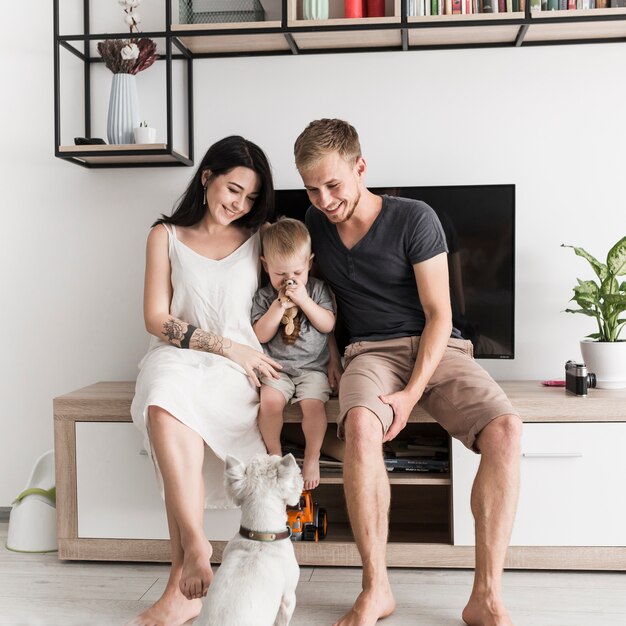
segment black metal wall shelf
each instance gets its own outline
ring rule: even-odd
[[[221,24],[173,24],[172,8],[179,0],[165,0],[165,30],[141,35],[164,39],[166,51],[162,58],[166,65],[167,142],[161,145],[88,147],[60,146],[59,51],[64,47],[84,62],[85,136],[89,137],[91,129],[90,86],[91,65],[101,59],[80,51],[75,45],[83,41],[85,51],[89,50],[88,42],[115,37],[127,37],[127,34],[92,34],[89,29],[89,0],[84,0],[84,33],[65,37],[59,34],[59,0],[54,0],[55,76],[55,155],[88,167],[178,165],[193,165],[193,99],[192,66],[194,59],[242,56],[291,55],[350,52],[397,51],[467,48],[518,47],[591,43],[626,42],[626,8],[531,12],[529,0],[523,12],[491,14],[407,16],[405,0],[387,0],[387,17],[352,19],[336,18],[320,21],[303,20],[301,14],[301,0],[281,0],[281,16],[279,20]],[[172,147],[172,63],[175,59],[187,63],[188,155]],[[173,55],[173,45],[180,52]],[[341,0],[330,0],[337,5]]]

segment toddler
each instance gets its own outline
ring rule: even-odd
[[[313,257],[310,237],[306,226],[301,221],[285,218],[265,228],[261,233],[262,247],[261,261],[271,283],[258,290],[253,300],[251,316],[254,330],[266,353],[283,366],[278,379],[262,377],[260,395],[259,428],[269,454],[282,455],[280,437],[283,421],[283,410],[287,402],[299,403],[302,413],[302,427],[306,442],[303,467],[304,489],[314,489],[320,481],[319,459],[322,442],[327,426],[325,404],[330,394],[330,387],[326,371],[329,355],[326,335],[333,330],[335,322],[334,302],[329,289],[324,282],[308,275]],[[281,322],[287,310],[295,306],[299,307],[299,313],[293,323],[283,327]]]

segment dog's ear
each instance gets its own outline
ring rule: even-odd
[[[227,493],[231,496],[235,504],[241,504],[242,498],[242,493],[245,486],[245,475],[246,465],[234,456],[227,455],[225,462],[225,485]]]
[[[303,489],[303,481],[301,473],[293,454],[286,454],[280,461],[278,467],[278,480],[283,492],[286,503],[290,505],[294,505],[298,503],[301,494]]]

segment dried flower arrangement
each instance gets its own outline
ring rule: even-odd
[[[97,49],[107,68],[114,74],[125,73],[134,75],[150,67],[158,57],[156,53],[156,44],[149,38],[140,38],[132,37],[128,39],[108,39],[98,43]],[[118,0],[119,4],[123,7],[125,15],[124,20],[129,27],[130,34],[139,33],[138,24],[142,21],[140,16],[135,10],[142,0]]]

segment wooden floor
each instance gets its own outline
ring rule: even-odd
[[[7,522],[0,522],[0,626],[86,626],[119,625],[146,608],[159,597],[167,579],[168,567],[164,565],[59,562],[55,554],[39,555],[17,554],[5,549]],[[505,573],[505,598],[516,626],[626,626],[626,573],[591,573],[512,571]],[[389,574],[398,604],[397,612],[382,623],[386,626],[461,626],[460,614],[471,588],[472,572],[459,570],[392,569]],[[301,569],[297,608],[292,622],[293,626],[330,626],[349,606],[360,590],[360,570],[355,568],[307,568]]]

